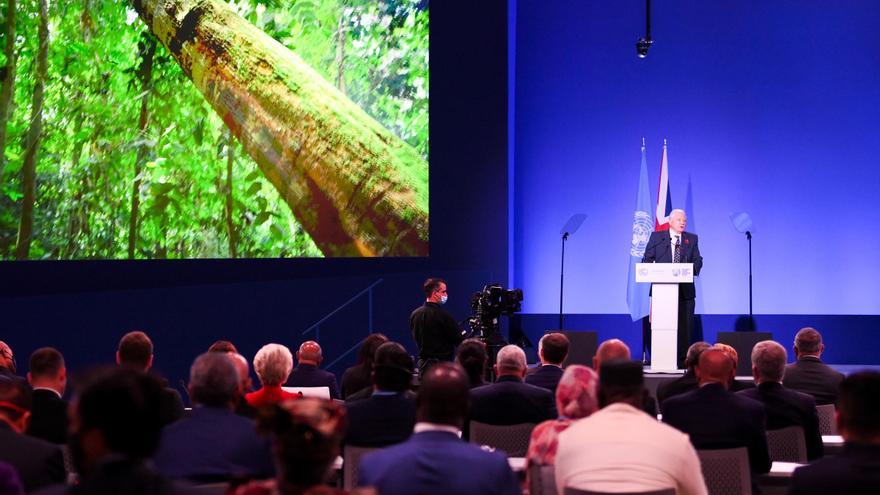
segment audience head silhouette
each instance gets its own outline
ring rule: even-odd
[[[209,347],[208,352],[229,353],[238,353],[237,349],[233,343],[229,341],[225,340],[218,340]]]
[[[319,344],[314,341],[305,341],[300,347],[297,353],[297,357],[299,364],[304,364],[316,366],[319,366],[322,360],[322,350]]]
[[[865,444],[880,445],[880,372],[874,371],[861,371],[849,375],[841,382],[838,400],[837,422],[840,433],[847,442]]]
[[[141,331],[132,331],[123,336],[119,343],[116,355],[117,363],[121,366],[128,367],[140,371],[147,371],[152,367],[153,361],[153,344],[148,335]]]
[[[16,373],[16,365],[13,352],[10,346],[4,342],[0,340],[0,368],[4,368],[8,370],[12,373]]]
[[[388,342],[388,338],[384,334],[378,333],[374,333],[367,336],[364,340],[358,352],[357,363],[359,365],[365,366],[367,370],[372,370],[372,367],[376,351],[384,343]]]
[[[787,360],[787,354],[784,347],[775,341],[767,340],[756,343],[751,354],[752,370],[756,384],[767,382],[781,382],[783,377]]]
[[[431,367],[422,377],[417,398],[417,421],[426,422],[453,426],[461,428],[468,411],[469,385],[468,378],[461,366],[451,362],[441,362]]]
[[[688,349],[685,362],[685,365],[688,370],[693,371],[697,364],[699,359],[700,354],[712,345],[704,341],[700,341],[691,345]]]
[[[271,343],[262,347],[255,356],[254,361],[254,369],[260,381],[263,386],[278,386],[284,383],[288,378],[293,367],[293,359],[290,350],[281,344]]]
[[[601,343],[596,352],[593,358],[593,369],[601,374],[601,366],[603,362],[614,360],[631,360],[631,353],[629,347],[622,341],[618,339],[609,339]]]
[[[553,332],[545,335],[539,340],[539,357],[543,364],[561,365],[568,355],[569,347],[569,340],[564,334],[557,332]]]
[[[62,395],[64,394],[67,382],[67,375],[63,357],[59,351],[50,347],[46,347],[35,350],[31,355],[29,362],[29,371],[27,375],[28,380],[32,387],[39,387],[52,389]]]
[[[495,372],[498,377],[507,376],[516,376],[521,378],[525,376],[527,369],[526,359],[524,351],[519,347],[515,345],[508,345],[501,348],[497,355],[495,367]]]
[[[812,356],[819,357],[824,351],[824,346],[821,335],[815,328],[809,327],[805,327],[798,331],[795,337],[794,346],[795,356],[798,358],[806,356]]]
[[[223,352],[207,352],[197,357],[190,369],[189,393],[193,402],[204,406],[222,408],[232,408],[239,397],[240,391],[240,382],[237,368],[230,354]]]
[[[414,367],[413,359],[401,344],[394,342],[387,342],[378,347],[375,357],[372,374],[374,385],[377,390],[400,392],[410,389]]]
[[[566,367],[557,387],[556,392],[556,404],[559,415],[574,419],[582,418],[590,415],[598,409],[597,387],[598,383],[598,375],[591,369],[582,365],[573,364]]]
[[[483,384],[488,362],[488,356],[485,343],[475,338],[470,338],[463,341],[459,346],[457,352],[456,360],[465,370],[469,378],[471,385]]]
[[[629,360],[609,360],[602,362],[599,374],[598,398],[600,407],[605,407],[614,403],[626,403],[640,410],[643,398],[644,381],[642,363]]]
[[[19,378],[0,375],[0,421],[4,422],[10,426],[15,432],[22,433],[26,430],[30,416],[30,412],[32,407],[32,391],[25,381]]]
[[[723,385],[725,389],[729,388],[729,384],[735,378],[736,364],[725,351],[717,346],[713,346],[703,351],[700,355],[698,364],[695,370],[700,386],[712,383],[719,383]]]

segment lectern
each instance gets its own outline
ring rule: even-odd
[[[677,371],[677,343],[678,323],[679,283],[693,283],[693,263],[637,263],[636,268],[636,283],[652,283],[651,324],[652,333],[651,340],[651,371]]]

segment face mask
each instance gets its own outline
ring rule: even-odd
[[[440,304],[442,305],[446,303],[448,298],[448,296],[447,295],[443,295],[442,297],[441,295]]]

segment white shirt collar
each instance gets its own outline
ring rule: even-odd
[[[430,431],[440,431],[445,432],[452,433],[456,435],[460,438],[462,433],[460,429],[450,425],[433,423],[427,422],[416,422],[414,429],[414,433],[418,433]]]
[[[40,390],[47,390],[52,392],[55,394],[60,398],[62,398],[62,395],[56,390],[51,388],[45,387],[33,387],[33,391]]]

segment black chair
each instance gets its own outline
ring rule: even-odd
[[[821,435],[836,435],[838,434],[835,416],[835,408],[834,404],[828,404],[826,405],[817,405],[817,410],[819,422],[819,426]]]
[[[358,475],[358,470],[361,458],[366,454],[379,449],[379,448],[352,446],[346,444],[343,448],[342,484],[345,491],[349,491],[357,487]]]
[[[531,464],[528,469],[529,485],[529,491],[530,495],[556,495],[555,470],[555,465],[543,465]]]
[[[469,427],[469,442],[475,444],[488,446],[505,452],[508,457],[524,457],[527,451],[532,431],[536,425],[532,423],[524,423],[512,425],[493,425],[470,420]]]
[[[767,431],[767,438],[770,457],[771,461],[784,462],[807,463],[807,453],[804,430],[799,426],[791,426],[789,427]]]
[[[747,448],[742,447],[738,448],[713,450],[698,450],[697,453],[700,460],[702,473],[708,492],[713,495],[748,495],[752,493],[750,468]]]

